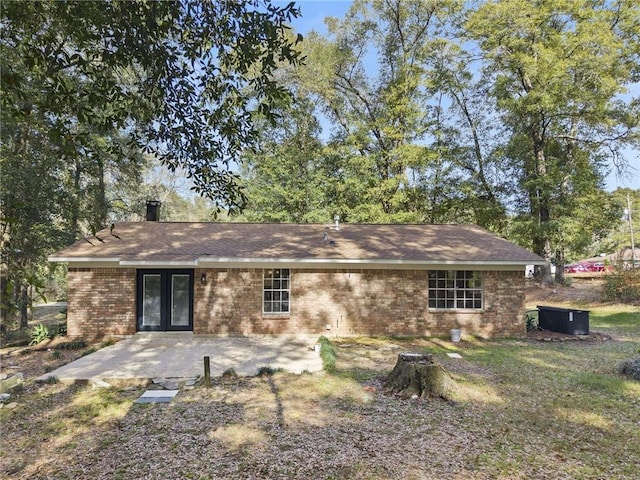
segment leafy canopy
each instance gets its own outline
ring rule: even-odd
[[[252,116],[256,111],[269,118],[272,104],[287,97],[288,93],[271,75],[280,62],[298,63],[300,56],[294,45],[301,39],[286,36],[287,23],[299,14],[293,3],[279,8],[266,0],[208,2],[192,1],[124,1],[66,2],[49,0],[40,2],[2,2],[2,54],[11,50],[20,61],[18,66],[2,60],[3,117],[28,117],[37,112],[56,121],[61,144],[68,135],[73,141],[83,142],[74,135],[74,126],[89,125],[107,130],[120,129],[129,133],[135,145],[157,156],[171,169],[183,168],[192,179],[197,192],[217,201],[218,207],[238,208],[243,204],[244,197],[229,166],[241,149],[254,140]],[[26,85],[39,85],[37,95],[28,95]]]

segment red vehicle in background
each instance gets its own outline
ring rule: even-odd
[[[567,273],[583,273],[587,271],[585,266],[583,265],[585,264],[569,264],[571,265],[566,265],[564,268],[564,272]]]
[[[571,264],[564,267],[564,273],[576,273],[597,272],[601,272],[605,271],[605,267],[604,263],[600,262],[594,263],[586,262],[582,262],[584,263]]]

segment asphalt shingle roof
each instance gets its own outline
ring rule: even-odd
[[[338,231],[332,226],[313,224],[186,223],[163,222],[127,222],[117,224],[112,231],[107,228],[64,249],[51,256],[49,260],[76,262],[106,259],[128,262],[142,261],[153,262],[226,261],[254,259],[263,260],[289,260],[296,261],[313,260],[344,261],[349,260],[377,262],[426,263],[476,262],[522,264],[537,264],[543,261],[540,257],[475,225],[454,225],[450,224],[418,225],[341,224]]]

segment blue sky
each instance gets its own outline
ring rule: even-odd
[[[348,10],[352,2],[351,0],[300,0],[295,2],[300,9],[302,14],[300,18],[294,19],[293,26],[297,33],[305,34],[312,30],[315,30],[321,33],[326,33],[326,29],[324,24],[324,20],[327,16],[342,17]],[[630,165],[635,168],[625,176],[621,177],[617,176],[613,170],[607,178],[607,190],[614,190],[617,188],[629,188],[640,189],[640,150],[636,149],[629,149],[622,152]],[[636,84],[631,92],[629,92],[630,96],[640,96],[640,84]],[[286,5],[290,1],[278,1],[274,1],[275,4]]]

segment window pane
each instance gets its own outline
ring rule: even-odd
[[[482,276],[481,272],[466,270],[455,271],[430,271],[428,274],[428,282],[429,308],[482,309]]]
[[[147,274],[143,276],[143,285],[142,326],[160,326],[161,322],[161,276],[158,274]]]
[[[268,313],[289,313],[289,296],[290,280],[289,282],[290,273],[289,269],[264,270],[263,305],[263,312]]]
[[[189,291],[190,275],[174,274],[171,277],[171,297],[171,325],[176,326],[189,326]]]

